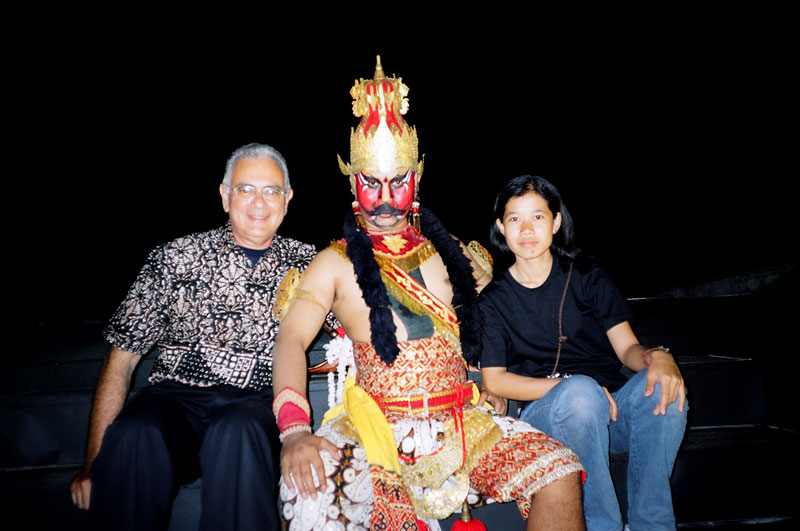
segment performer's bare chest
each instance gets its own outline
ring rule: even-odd
[[[333,307],[333,311],[351,339],[360,342],[369,342],[371,337],[369,318],[370,309],[366,303],[353,271],[339,277]],[[434,255],[420,265],[420,271],[426,289],[445,304],[450,307],[453,295],[452,287],[444,264],[439,255]],[[396,336],[399,341],[404,341],[407,336],[405,328],[398,316],[393,313],[393,320],[397,329]]]

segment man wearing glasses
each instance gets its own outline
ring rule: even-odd
[[[179,486],[202,476],[201,529],[278,529],[277,498],[279,435],[272,409],[272,350],[278,326],[275,303],[283,276],[300,274],[315,254],[315,247],[276,234],[293,194],[284,157],[268,145],[252,144],[237,149],[229,158],[219,194],[230,221],[221,228],[176,239],[154,250],[103,334],[112,345],[101,374],[94,401],[84,471],[71,483],[72,499],[77,506],[89,510],[90,527],[97,529],[167,529],[171,504]],[[132,374],[143,355],[157,345],[159,350],[146,387],[125,404]]]

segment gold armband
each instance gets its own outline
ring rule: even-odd
[[[297,292],[296,297],[302,299],[307,300],[314,303],[318,305],[326,312],[328,312],[328,308],[315,297],[313,293],[307,290],[302,289]]]

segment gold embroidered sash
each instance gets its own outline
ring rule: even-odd
[[[448,340],[449,344],[461,354],[458,320],[455,312],[435,295],[406,272],[404,268],[404,262],[398,262],[376,251],[375,257],[380,269],[382,279],[388,291],[402,304],[418,315],[428,315],[432,320],[436,331]],[[349,260],[346,254],[346,243],[342,241],[331,242],[330,247],[344,258]],[[421,262],[436,253],[434,252],[425,255]]]
[[[436,331],[447,339],[450,344],[460,352],[459,329],[457,317],[453,310],[405,271],[402,267],[387,259],[376,257],[381,272],[381,276],[388,291],[402,304],[418,315],[428,315],[432,320]]]

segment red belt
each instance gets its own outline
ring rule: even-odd
[[[404,412],[410,416],[423,418],[428,417],[430,412],[451,409],[459,409],[472,398],[472,389],[473,383],[470,381],[455,389],[428,394],[424,389],[413,389],[409,391],[408,395],[399,397],[373,397],[383,411]]]

